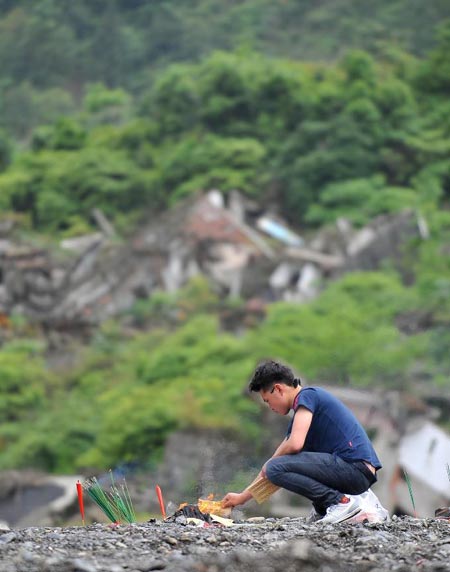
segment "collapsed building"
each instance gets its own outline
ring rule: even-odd
[[[260,306],[275,300],[308,301],[317,296],[325,281],[357,269],[370,270],[377,268],[388,256],[407,280],[407,270],[403,264],[403,249],[410,239],[426,236],[426,225],[411,211],[379,217],[362,229],[353,229],[347,221],[339,220],[336,225],[314,235],[309,242],[291,230],[283,220],[244,198],[237,192],[231,192],[227,205],[219,190],[189,198],[145,224],[130,240],[118,240],[111,226],[100,213],[95,213],[102,231],[91,235],[64,240],[57,256],[42,248],[16,243],[6,235],[0,236],[0,316],[19,314],[51,328],[75,328],[80,325],[93,326],[130,308],[137,299],[149,297],[156,289],[174,292],[198,273],[204,274],[222,296],[239,296],[251,303],[258,299]]]

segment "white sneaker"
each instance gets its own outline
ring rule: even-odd
[[[389,513],[382,505],[379,499],[370,488],[366,492],[359,495],[354,495],[358,502],[362,510],[347,522],[356,523],[366,522],[371,523],[379,523],[388,522],[390,519]]]
[[[324,524],[331,523],[338,523],[343,522],[353,517],[361,511],[361,505],[355,497],[348,495],[342,497],[340,502],[327,508],[326,515],[319,521]]]

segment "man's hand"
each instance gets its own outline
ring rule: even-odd
[[[221,502],[223,508],[232,508],[236,506],[241,505],[245,503],[252,498],[251,492],[245,491],[239,493],[235,493],[231,492],[225,495]]]
[[[263,466],[258,476],[258,477],[260,476],[264,478],[266,478],[266,466],[268,462],[268,461],[265,462]]]

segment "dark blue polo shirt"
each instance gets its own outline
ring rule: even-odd
[[[341,401],[324,389],[317,387],[307,387],[302,389],[294,401],[294,412],[300,407],[304,407],[313,413],[312,421],[302,451],[315,452],[323,452],[337,455],[347,462],[366,461],[378,470],[382,466],[364,429],[355,416]],[[287,436],[291,434],[293,418],[288,429]]]

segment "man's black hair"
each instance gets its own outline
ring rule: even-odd
[[[290,368],[278,362],[271,360],[267,360],[260,363],[255,370],[249,384],[250,391],[258,392],[262,390],[266,391],[276,383],[282,383],[289,386],[296,387],[301,385],[301,380],[295,377],[294,374]]]

